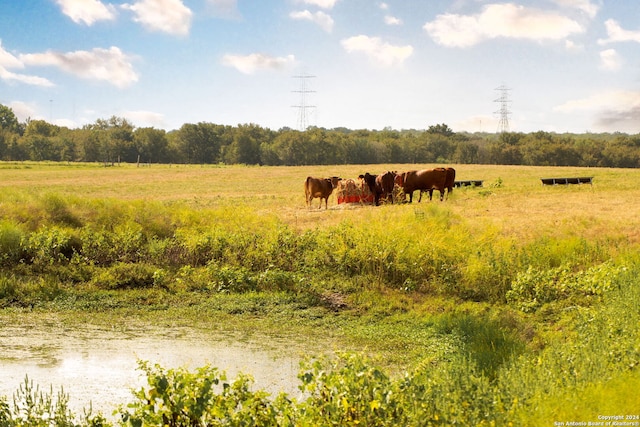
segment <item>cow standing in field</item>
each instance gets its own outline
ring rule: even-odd
[[[446,177],[445,186],[447,193],[447,200],[451,192],[452,192],[455,185],[455,180],[456,172],[454,168],[448,167],[446,168],[437,168],[434,170],[440,170],[444,169],[446,172]],[[432,200],[433,188],[429,190],[429,200]],[[420,193],[418,202],[420,203],[423,191],[428,191],[426,190],[421,190]],[[443,199],[441,192],[441,200]]]
[[[446,179],[445,186],[447,190],[447,197],[448,199],[450,193],[452,192],[455,185],[455,179],[456,173],[455,169],[451,167],[447,167],[446,170],[447,174]]]
[[[319,210],[321,208],[323,198],[325,201],[325,209],[328,209],[328,198],[341,180],[339,177],[323,178],[314,178],[310,176],[306,178],[304,185],[306,203],[307,207],[311,207],[312,200],[315,198],[320,198]]]
[[[376,206],[378,206],[381,198],[388,200],[393,204],[393,191],[395,183],[395,172],[387,171],[380,175],[370,175],[368,172],[361,176],[373,194],[374,196],[374,202]]]
[[[409,195],[409,203],[412,203],[413,192],[417,190],[432,192],[434,188],[440,191],[440,200],[443,201],[444,192],[446,187],[447,171],[443,168],[436,168],[438,169],[416,170],[408,171],[397,175],[396,183],[402,187],[405,193]]]

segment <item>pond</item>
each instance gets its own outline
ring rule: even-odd
[[[83,408],[93,407],[93,413],[100,411],[109,419],[119,404],[126,404],[134,399],[131,390],[146,384],[143,374],[138,368],[138,361],[143,360],[160,364],[164,369],[185,367],[191,370],[208,364],[226,372],[231,380],[240,372],[251,375],[255,378],[254,388],[268,391],[274,396],[281,390],[296,398],[299,394],[298,385],[299,355],[276,353],[272,345],[268,348],[255,341],[240,341],[230,333],[213,332],[209,333],[183,327],[151,327],[141,326],[113,329],[106,326],[86,325],[69,327],[55,324],[21,325],[0,325],[0,396],[6,396],[11,403],[12,397],[27,377],[44,392],[58,394],[62,386],[69,399],[69,405],[76,415],[81,415]]]

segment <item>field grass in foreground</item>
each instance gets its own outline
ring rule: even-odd
[[[307,175],[354,177],[362,173],[414,169],[433,165],[352,165],[309,167],[270,167],[155,165],[151,167],[0,163],[0,303],[3,322],[35,322],[52,316],[62,322],[107,322],[126,328],[128,322],[192,325],[203,330],[229,329],[246,336],[269,336],[287,347],[318,355],[328,349],[360,351],[381,356],[376,362],[347,359],[324,363],[336,376],[316,379],[310,366],[304,378],[319,386],[357,382],[350,373],[341,371],[340,363],[352,364],[369,375],[379,371],[370,367],[377,362],[390,374],[372,378],[372,390],[383,388],[400,393],[417,393],[421,407],[389,398],[388,402],[428,424],[544,425],[583,413],[581,421],[592,421],[596,410],[630,411],[637,371],[640,362],[638,272],[640,170],[456,165],[458,179],[484,179],[484,187],[456,189],[448,200],[379,206],[338,206],[331,196],[329,210],[305,207],[302,184]],[[390,406],[382,408],[378,398],[336,388],[331,391],[369,404],[354,422],[370,416],[398,425]],[[594,185],[545,187],[540,184],[540,177],[594,176]],[[357,416],[356,408],[339,404],[331,407],[336,415]],[[612,395],[625,404],[611,403]]]

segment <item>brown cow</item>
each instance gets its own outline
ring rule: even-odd
[[[376,184],[381,190],[381,197],[385,199],[390,200],[393,205],[393,191],[394,190],[396,173],[391,171],[387,171],[380,175],[376,179]]]
[[[328,198],[338,184],[341,178],[337,177],[325,178],[314,178],[309,176],[306,179],[304,184],[305,196],[307,207],[311,207],[312,200],[317,197],[320,198],[319,210],[321,208],[323,198],[325,201],[325,209],[328,209]]]
[[[454,168],[449,167],[445,168],[435,168],[439,170],[445,169],[446,173],[446,178],[445,187],[447,191],[447,198],[452,191],[455,185],[455,178],[456,172]],[[420,203],[423,191],[429,191],[429,200],[432,200],[433,188],[429,190],[420,190],[419,201]],[[442,192],[441,194],[441,201],[442,199]]]
[[[415,171],[417,170],[408,171],[398,175],[399,177],[396,181],[403,189],[405,193],[409,195],[409,203],[413,202],[412,201],[413,192],[417,190],[424,191],[432,191],[434,188],[440,191],[441,199],[442,201],[445,188],[447,174],[445,168],[436,168],[438,169],[421,170]]]
[[[393,203],[393,192],[396,173],[391,171],[387,171],[380,175],[372,175],[367,172],[363,175],[360,175],[359,178],[362,178],[374,195],[374,202],[376,206],[378,206],[381,198],[389,200]]]
[[[447,189],[447,199],[449,195],[452,192],[455,185],[455,179],[456,173],[455,169],[451,167],[447,167],[446,169],[447,175],[446,179],[445,186]]]

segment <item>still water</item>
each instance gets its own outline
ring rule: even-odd
[[[253,375],[255,381],[253,389],[262,389],[275,395],[282,390],[294,398],[299,395],[297,378],[300,357],[296,354],[280,355],[257,342],[238,341],[237,337],[220,333],[205,333],[186,328],[176,328],[140,327],[115,330],[108,327],[91,325],[64,327],[53,324],[33,326],[0,325],[0,396],[6,396],[11,403],[14,392],[25,382],[25,376],[42,391],[50,392],[52,387],[55,396],[62,386],[70,400],[69,404],[75,415],[81,415],[83,408],[93,407],[93,414],[99,411],[109,418],[118,405],[133,401],[132,389],[145,385],[145,379],[138,367],[138,359],[160,364],[165,369],[183,367],[192,370],[207,364],[227,373],[230,380],[240,372]]]

